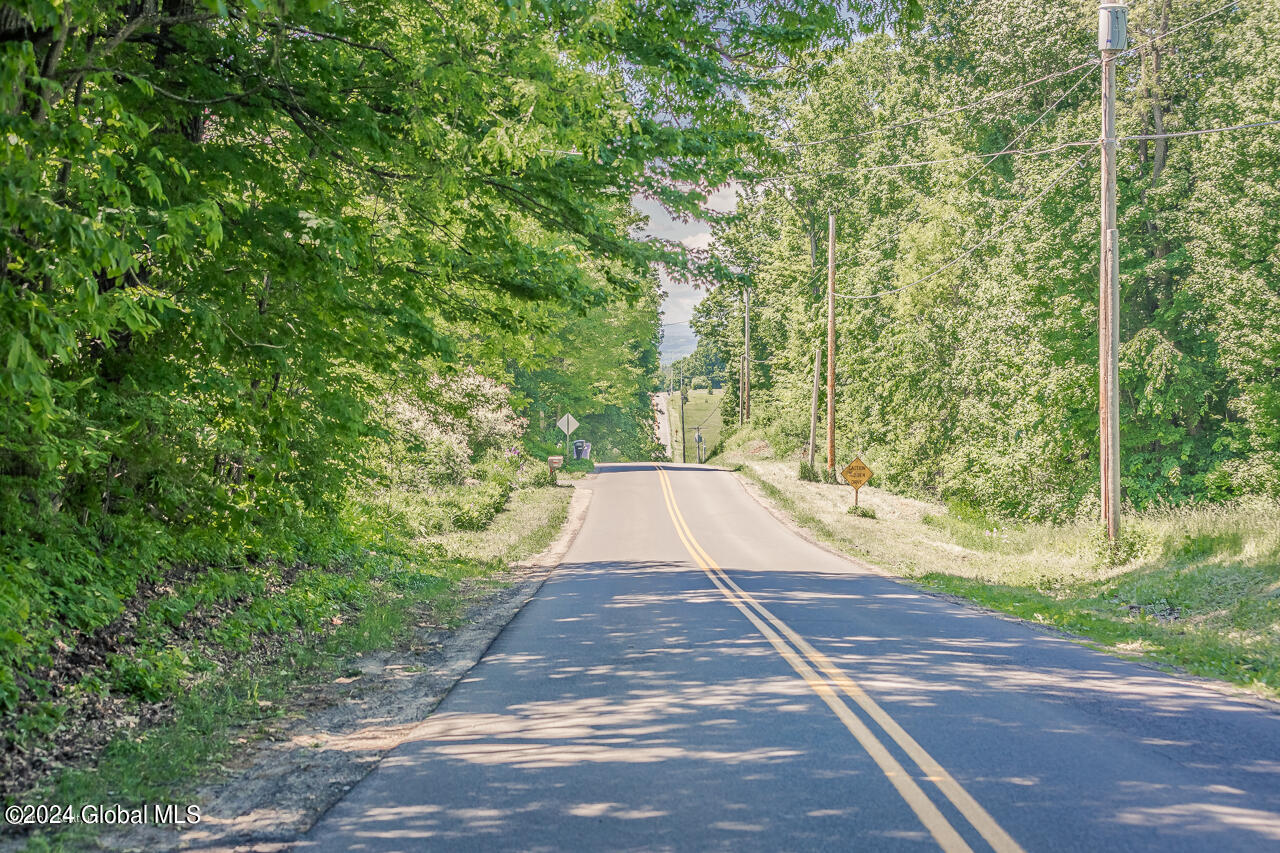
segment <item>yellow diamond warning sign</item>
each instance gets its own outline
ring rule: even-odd
[[[859,458],[855,458],[841,473],[844,480],[856,489],[860,489],[873,475],[871,469]]]

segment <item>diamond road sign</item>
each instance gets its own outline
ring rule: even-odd
[[[557,426],[568,436],[577,428],[579,424],[571,414],[566,414],[557,422]]]
[[[872,477],[873,473],[865,463],[859,457],[849,464],[841,473],[845,481],[856,489],[859,489]]]

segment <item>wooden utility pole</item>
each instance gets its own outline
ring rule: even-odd
[[[743,421],[750,421],[750,368],[751,361],[750,338],[750,288],[745,288],[744,293],[744,383],[743,408]]]
[[[817,423],[821,382],[821,346],[817,345],[815,349],[815,361],[811,408],[811,418],[808,447],[808,464],[812,469],[815,459],[815,451]]]
[[[831,471],[835,470],[835,316],[834,310],[835,290],[835,251],[836,223],[835,214],[829,212],[827,312],[828,327],[827,332],[827,468]]]
[[[745,374],[745,355],[740,356],[738,407],[738,422],[741,426],[744,422],[744,412],[743,405],[745,393],[745,384],[744,380]]]
[[[1100,427],[1101,515],[1109,540],[1115,541],[1119,534],[1119,437],[1118,414],[1119,282],[1118,233],[1116,226],[1116,189],[1115,62],[1118,54],[1126,48],[1127,10],[1123,3],[1103,3],[1099,10],[1099,44],[1102,60],[1101,233],[1099,309],[1099,405]]]
[[[680,430],[682,463],[687,462],[685,418],[685,408],[684,403],[685,397],[683,381],[683,367],[681,364],[679,386],[678,390],[680,403]]]

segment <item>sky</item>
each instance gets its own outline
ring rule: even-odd
[[[692,315],[694,307],[706,293],[687,285],[673,282],[664,270],[660,270],[659,274],[663,289],[668,293],[662,307],[664,334],[660,352],[663,365],[693,352],[697,341],[687,323]],[[685,222],[674,219],[658,201],[637,196],[632,201],[634,208],[649,218],[649,226],[640,233],[646,236],[679,241],[691,248],[708,248],[713,244],[709,223],[695,219]],[[730,183],[709,194],[706,208],[729,213],[736,208],[738,195],[737,184]]]

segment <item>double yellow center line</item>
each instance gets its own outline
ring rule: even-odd
[[[931,757],[893,718],[835,664],[734,582],[697,542],[677,505],[668,473],[659,465],[658,472],[667,508],[679,537],[695,562],[732,605],[739,609],[805,682],[827,704],[874,761],[944,851],[972,851],[968,844],[867,724],[853,710],[840,695],[848,698],[890,738],[916,765],[997,853],[1022,853],[1022,849],[943,767]]]

